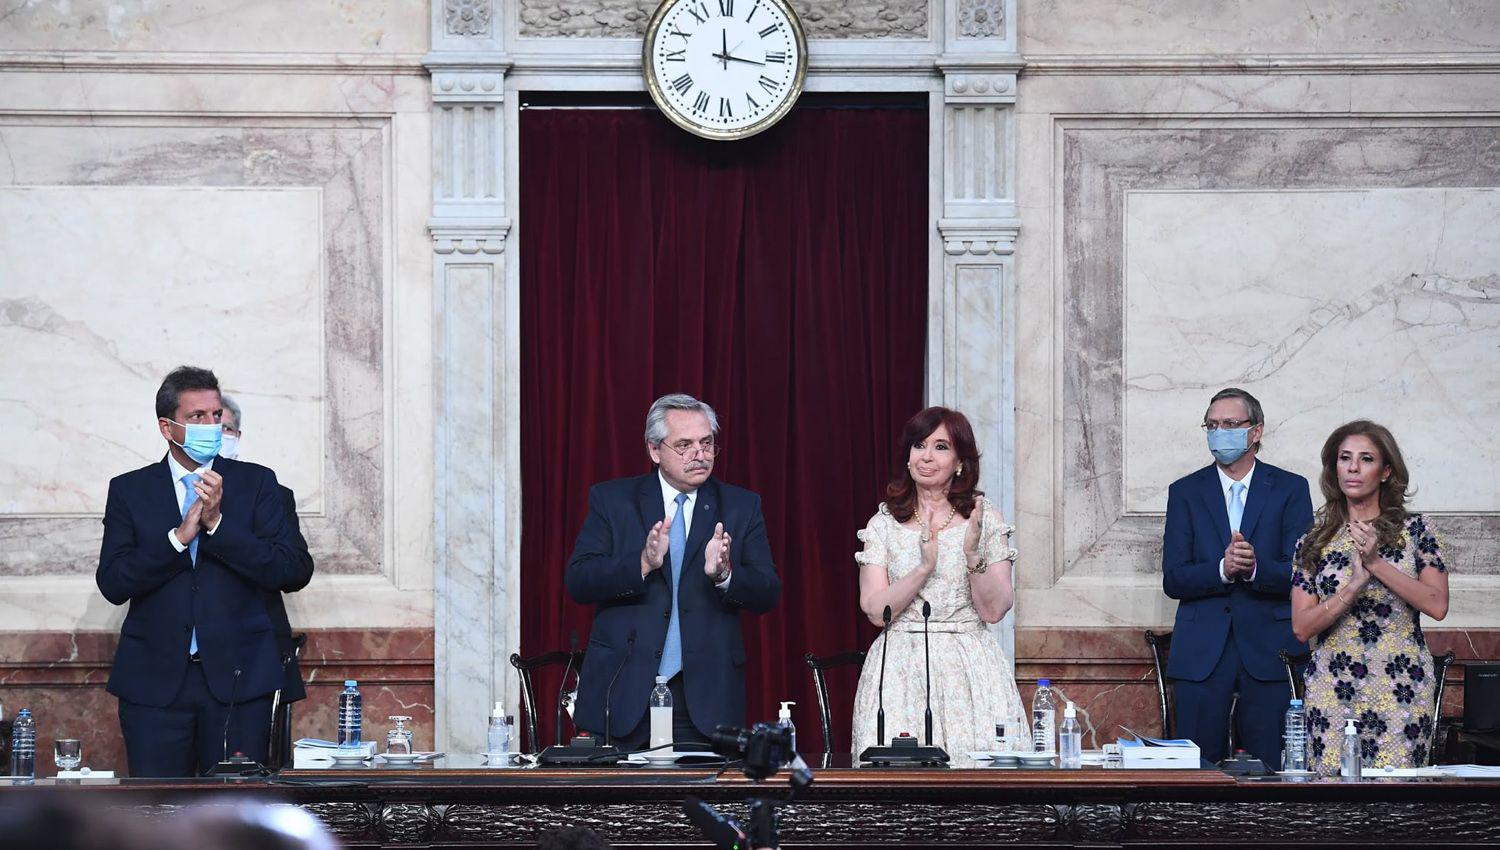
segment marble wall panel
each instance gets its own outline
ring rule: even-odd
[[[1261,54],[1329,54],[1470,53],[1500,50],[1500,7],[1483,0],[1395,0],[1374,4],[1288,0],[1153,0],[1149,2],[1120,2],[1116,0],[1020,0],[1018,13],[1020,46],[1022,54],[1082,54],[1089,55],[1208,54],[1218,57]]]
[[[9,318],[0,324],[0,344],[13,364],[25,364],[25,382],[35,388],[66,387],[69,402],[19,394],[0,400],[0,443],[15,447],[0,471],[0,515],[58,516],[103,513],[108,480],[105,475],[75,476],[69,470],[121,470],[158,461],[165,450],[150,407],[161,376],[177,362],[239,365],[223,382],[254,415],[247,454],[279,471],[281,482],[295,490],[302,511],[322,513],[323,339],[320,196],[318,188],[226,188],[85,186],[0,187],[0,308]],[[79,422],[88,436],[79,440]]]
[[[1153,121],[1123,121],[1121,126],[1085,121],[1063,123],[1060,132],[1062,211],[1061,365],[1063,417],[1060,482],[1065,520],[1061,534],[1063,572],[1076,580],[1135,574],[1148,581],[1159,569],[1161,517],[1129,514],[1125,494],[1125,210],[1127,193],[1134,191],[1319,191],[1500,186],[1500,130],[1493,126],[1421,126],[1415,121],[1379,126],[1221,126],[1163,127]],[[1500,519],[1480,505],[1442,519],[1460,573],[1496,573]],[[1132,438],[1132,447],[1142,441],[1200,446],[1203,438],[1190,417],[1175,433],[1143,433]],[[1255,226],[1240,237],[1270,253],[1286,251],[1284,232]],[[1476,297],[1493,290],[1497,267],[1479,268],[1452,266],[1473,284]],[[1395,313],[1390,321],[1403,324],[1426,321],[1428,297],[1419,288],[1399,290],[1408,304],[1422,305],[1418,314]],[[1172,375],[1171,381],[1249,383],[1254,365],[1246,362],[1240,374]],[[1493,350],[1493,333],[1480,321],[1462,343],[1470,351]],[[1197,462],[1155,473],[1164,480],[1190,471],[1208,460],[1206,450]],[[1299,454],[1280,440],[1267,448],[1268,461]],[[1470,378],[1462,388],[1471,393],[1489,392],[1489,379]],[[1294,405],[1263,397],[1271,410],[1295,413]],[[1424,368],[1406,363],[1402,374],[1420,383]],[[1422,221],[1413,218],[1404,232],[1424,234]],[[1358,368],[1361,359],[1347,356],[1336,368]],[[1467,257],[1489,257],[1476,249],[1465,249]],[[1339,385],[1331,380],[1328,395],[1340,395]],[[1154,607],[1144,623],[1158,622]],[[1338,424],[1330,421],[1311,430],[1318,431]]]
[[[1125,206],[1123,468],[1124,512],[1162,513],[1168,486],[1182,471],[1204,463],[1203,445],[1189,440],[1157,440],[1197,421],[1213,391],[1232,383],[1246,387],[1270,407],[1263,452],[1316,483],[1319,447],[1335,425],[1359,417],[1375,419],[1394,429],[1418,489],[1413,509],[1443,512],[1500,512],[1500,490],[1472,470],[1500,465],[1500,450],[1486,436],[1500,404],[1500,375],[1472,367],[1477,362],[1500,362],[1500,244],[1490,237],[1500,216],[1500,191],[1489,189],[1383,189],[1318,191],[1152,191],[1127,193]]]
[[[242,190],[265,193],[295,190],[319,197],[315,231],[278,248],[301,252],[299,261],[280,270],[301,282],[317,268],[316,303],[327,318],[316,345],[300,339],[276,346],[275,333],[299,333],[308,315],[277,295],[286,280],[265,288],[238,274],[267,272],[265,264],[218,268],[223,294],[210,295],[198,312],[219,317],[214,327],[231,336],[211,363],[227,386],[241,392],[249,433],[244,457],[250,460],[272,459],[280,451],[316,452],[322,466],[322,500],[316,494],[320,481],[291,470],[290,482],[307,482],[305,530],[322,574],[381,574],[385,569],[385,385],[386,166],[388,121],[373,119],[153,119],[59,116],[32,118],[0,118],[0,146],[8,153],[0,187],[67,187],[67,191],[113,187],[137,212],[161,191]],[[87,515],[0,518],[0,567],[9,576],[89,575],[94,569],[99,537],[98,512]],[[142,321],[160,318],[181,305],[171,289],[143,290],[137,286],[128,311],[115,309],[107,297],[90,297],[52,316],[62,332],[88,332],[105,341],[138,335]],[[190,341],[137,353],[128,361],[131,405],[119,407],[109,428],[129,428],[134,454],[149,453],[154,416],[149,406],[162,373],[202,351]],[[211,269],[234,258],[180,254],[172,242],[156,239],[127,268]],[[19,379],[6,387],[8,396],[43,399],[56,392],[45,380],[46,358],[36,349],[9,364]],[[118,436],[91,417],[70,421],[74,443],[112,441]],[[285,393],[296,410],[321,409],[309,450],[306,414],[299,413],[280,433],[276,399]],[[38,332],[23,303],[0,313],[7,336]],[[93,274],[103,258],[99,237],[71,249],[96,265],[78,265],[75,272]],[[133,466],[133,459],[116,452],[114,461],[90,471],[101,482]],[[289,222],[248,230],[242,248],[276,237]],[[7,438],[0,451],[7,465],[33,449]],[[116,220],[117,244],[142,226]],[[64,453],[52,459],[54,478],[73,460]],[[309,240],[318,247],[316,263],[304,257]],[[67,285],[82,290],[90,281],[79,279]],[[229,315],[236,304],[251,315]],[[269,330],[286,321],[288,330]]]
[[[659,4],[656,0],[519,0],[519,33],[525,37],[638,38],[643,36],[651,14]],[[928,0],[793,0],[792,5],[797,11],[810,38],[841,39],[905,38],[926,38],[928,30]]]
[[[259,0],[250,4],[221,0],[193,3],[163,3],[152,0],[65,0],[61,2],[23,2],[10,5],[0,19],[0,50],[35,51],[85,51],[231,53],[420,54],[427,49],[428,4],[395,0],[342,0],[338,3],[310,3],[299,0]]]

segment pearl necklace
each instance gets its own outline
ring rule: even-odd
[[[950,508],[947,517],[942,525],[934,530],[929,530],[925,519],[919,510],[916,512],[919,525],[921,530],[920,539],[922,543],[930,542],[935,534],[939,533],[947,528],[950,524],[956,513],[956,507],[950,504]]]

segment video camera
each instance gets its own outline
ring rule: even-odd
[[[748,729],[720,724],[710,736],[714,751],[730,759],[743,759],[743,773],[753,781],[763,781],[776,773],[779,768],[792,762],[797,756],[793,749],[793,740],[791,730],[777,724],[761,722]]]
[[[794,751],[791,731],[782,725],[762,722],[748,728],[720,725],[710,737],[714,751],[730,759],[742,759],[744,775],[753,782],[759,783],[772,776],[783,766],[788,767],[790,790],[785,799],[790,800],[814,781],[812,772]],[[714,807],[696,797],[688,797],[683,805],[687,815],[718,847],[733,850],[779,846],[777,809],[778,801],[756,798],[750,799],[750,829],[744,829],[739,822],[718,812]]]

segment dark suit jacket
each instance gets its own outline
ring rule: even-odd
[[[129,604],[107,689],[127,702],[159,707],[167,705],[178,692],[187,668],[191,631],[196,626],[204,671],[212,696],[225,703],[265,696],[283,685],[283,671],[264,592],[301,589],[311,579],[312,561],[299,555],[291,524],[287,521],[282,491],[272,471],[259,465],[220,458],[213,465],[224,481],[222,520],[215,534],[200,533],[196,570],[188,551],[176,552],[165,536],[182,521],[166,457],[162,461],[120,476],[110,481],[96,583],[111,604]]]
[[[607,482],[590,488],[589,511],[564,576],[567,590],[575,601],[596,606],[580,682],[574,720],[581,729],[603,732],[606,694],[611,678],[621,670],[611,697],[610,735],[627,735],[643,719],[663,648],[671,607],[671,560],[642,580],[639,559],[650,527],[664,518],[662,492],[656,471],[646,475]],[[744,610],[762,614],[774,608],[780,591],[758,498],[753,492],[710,479],[698,490],[678,599],[682,634],[684,687],[691,719],[699,730],[709,734],[717,725],[745,723],[744,647],[739,614]],[[704,571],[704,549],[719,521],[731,537],[732,578],[727,589],[718,590]]]
[[[283,670],[283,679],[281,701],[285,703],[304,700],[306,693],[290,625],[281,590],[267,590],[263,592],[268,615],[272,622]],[[300,524],[296,511],[294,491],[281,485],[284,511],[290,529],[295,555],[303,563],[309,580],[315,567],[306,542],[300,531]],[[283,589],[287,592],[299,591],[308,582],[303,582],[300,586]]]
[[[1289,595],[1295,543],[1311,524],[1313,511],[1306,478],[1257,460],[1242,516],[1241,533],[1256,550],[1257,566],[1254,580],[1223,583],[1218,569],[1231,535],[1222,485],[1214,464],[1175,481],[1169,489],[1163,552],[1163,585],[1166,595],[1179,601],[1166,674],[1174,678],[1200,682],[1211,674],[1232,631],[1244,668],[1257,680],[1272,681],[1286,677],[1277,652],[1284,648],[1295,655],[1307,648],[1292,635]]]

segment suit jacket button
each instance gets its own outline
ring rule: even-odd
[[[663,656],[661,651],[657,651],[655,652],[655,656],[658,660],[659,659]]]
[[[670,619],[670,609],[669,611],[663,612],[663,615],[664,619]]]
[[[192,592],[198,592],[198,586],[195,582],[191,587]]]
[[[1226,605],[1224,608],[1224,612],[1227,613],[1231,613],[1231,607]]]

